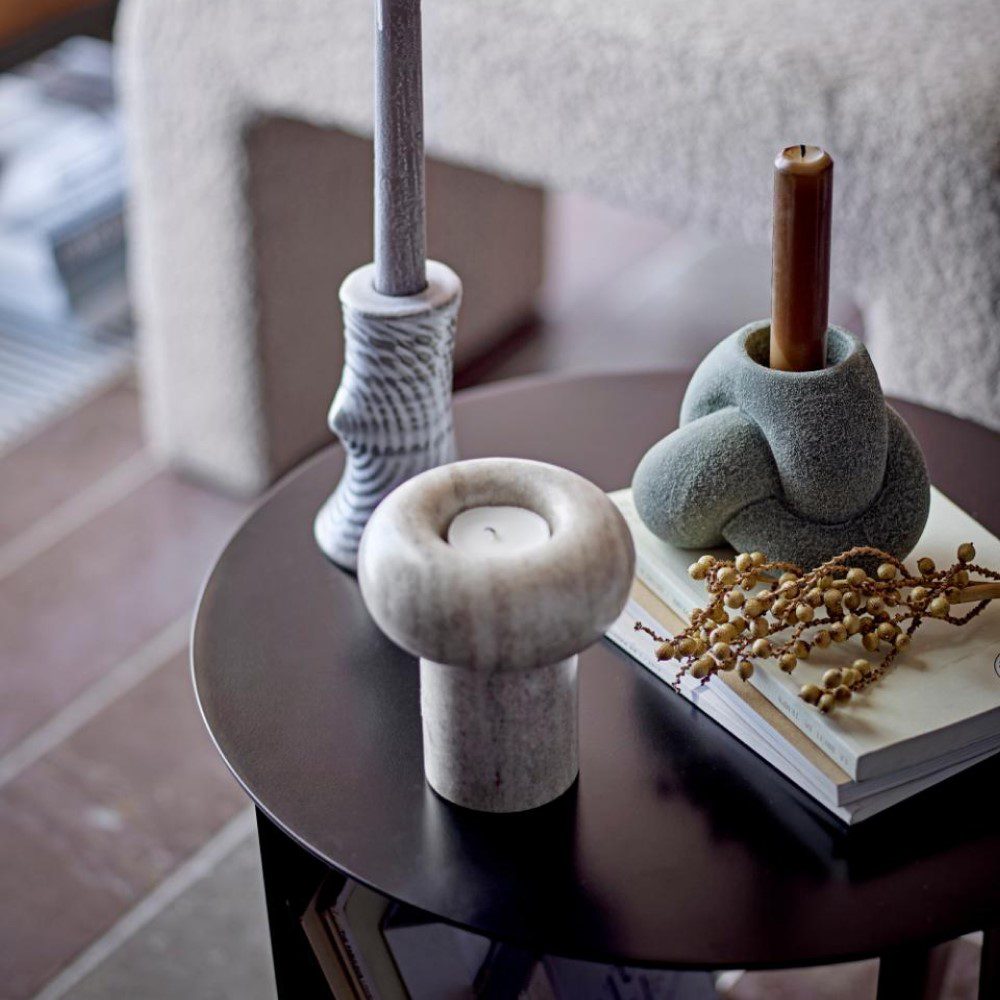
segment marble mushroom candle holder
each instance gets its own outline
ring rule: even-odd
[[[638,514],[654,534],[678,547],[704,549],[727,543],[739,551],[765,550],[772,558],[810,568],[856,545],[872,546],[902,558],[912,550],[926,523],[929,507],[929,481],[920,448],[900,416],[886,405],[874,367],[864,345],[848,332],[831,326],[827,333],[827,366],[816,371],[790,372],[768,367],[769,322],[747,325],[717,345],[696,370],[682,403],[680,428],[652,447],[639,464],[633,479],[633,497]]]
[[[590,482],[564,469],[533,461],[495,458],[458,462],[423,473],[400,486],[379,505],[362,536],[358,572],[362,595],[374,620],[393,641],[419,657],[425,772],[430,786],[444,798],[465,807],[490,812],[515,812],[539,806],[566,792],[577,776],[577,654],[600,638],[624,607],[633,578],[634,552],[628,527],[606,495]]]

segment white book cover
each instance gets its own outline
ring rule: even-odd
[[[759,693],[730,675],[719,675],[703,683],[687,675],[680,680],[678,694],[687,699],[846,824],[858,823],[991,756],[997,749],[972,749],[934,768],[908,768],[893,777],[854,781],[801,733]],[[673,688],[677,680],[678,662],[656,660],[654,644],[633,626],[639,621],[661,635],[670,635],[682,622],[642,584],[637,582],[627,606],[606,636],[659,679]]]
[[[867,654],[855,640],[817,652],[807,661],[801,661],[791,676],[780,671],[773,660],[761,663],[750,682],[854,780],[868,780],[938,760],[942,766],[974,750],[985,753],[1000,744],[1000,669],[995,666],[1000,656],[1000,608],[990,607],[962,629],[937,620],[926,621],[917,632],[911,645],[887,676],[858,695],[843,709],[826,716],[797,698],[802,684],[818,681],[824,671]],[[684,619],[706,600],[704,585],[688,577],[687,566],[701,553],[678,549],[653,536],[637,517],[629,489],[610,494],[630,525],[637,548],[637,577]],[[1000,566],[1000,541],[936,489],[932,489],[930,517],[912,557],[929,555],[939,567],[952,564],[959,543],[972,540],[977,550],[976,563],[991,567]]]

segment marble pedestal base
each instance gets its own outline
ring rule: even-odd
[[[430,786],[445,799],[468,808],[490,812],[514,812],[534,808],[558,797],[574,783],[578,772],[577,655],[552,664],[523,670],[483,671],[464,666],[450,666],[420,659],[420,675],[425,775]]]

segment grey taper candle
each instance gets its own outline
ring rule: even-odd
[[[392,297],[417,294],[426,287],[426,256],[420,0],[375,0],[375,112],[374,135],[375,199],[374,247],[375,287],[378,292]]]

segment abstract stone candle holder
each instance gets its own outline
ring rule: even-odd
[[[374,263],[351,272],[340,289],[345,331],[345,358],[342,379],[329,413],[329,425],[346,449],[346,465],[342,480],[315,518],[314,533],[318,544],[327,557],[346,569],[356,570],[359,540],[372,511],[389,492],[410,477],[456,458],[451,406],[453,345],[462,289],[458,276],[444,264],[427,260],[427,287],[416,294],[397,296],[383,295],[374,289]]]
[[[769,321],[744,326],[714,348],[693,375],[681,408],[680,427],[651,448],[638,465],[632,482],[635,507],[653,534],[681,548],[706,549],[727,543],[739,551],[764,551],[771,558],[810,568],[856,545],[868,545],[904,558],[912,549],[926,524],[929,507],[929,480],[920,448],[902,418],[885,402],[876,371],[863,344],[847,331],[831,326],[827,333],[827,367],[807,372],[778,371],[768,367]]]
[[[577,654],[600,638],[624,607],[633,578],[634,552],[627,525],[603,491],[570,471],[537,462],[497,458],[459,462],[423,473],[392,492],[375,511],[362,538],[358,572],[362,595],[374,620],[393,641],[419,657],[425,774],[431,787],[446,799],[463,806],[489,812],[515,812],[539,806],[566,792],[578,773],[577,720]],[[463,512],[511,511],[534,512],[544,520],[540,536],[518,546],[506,545],[503,528],[484,527],[494,541],[472,550],[447,540],[452,522]]]

